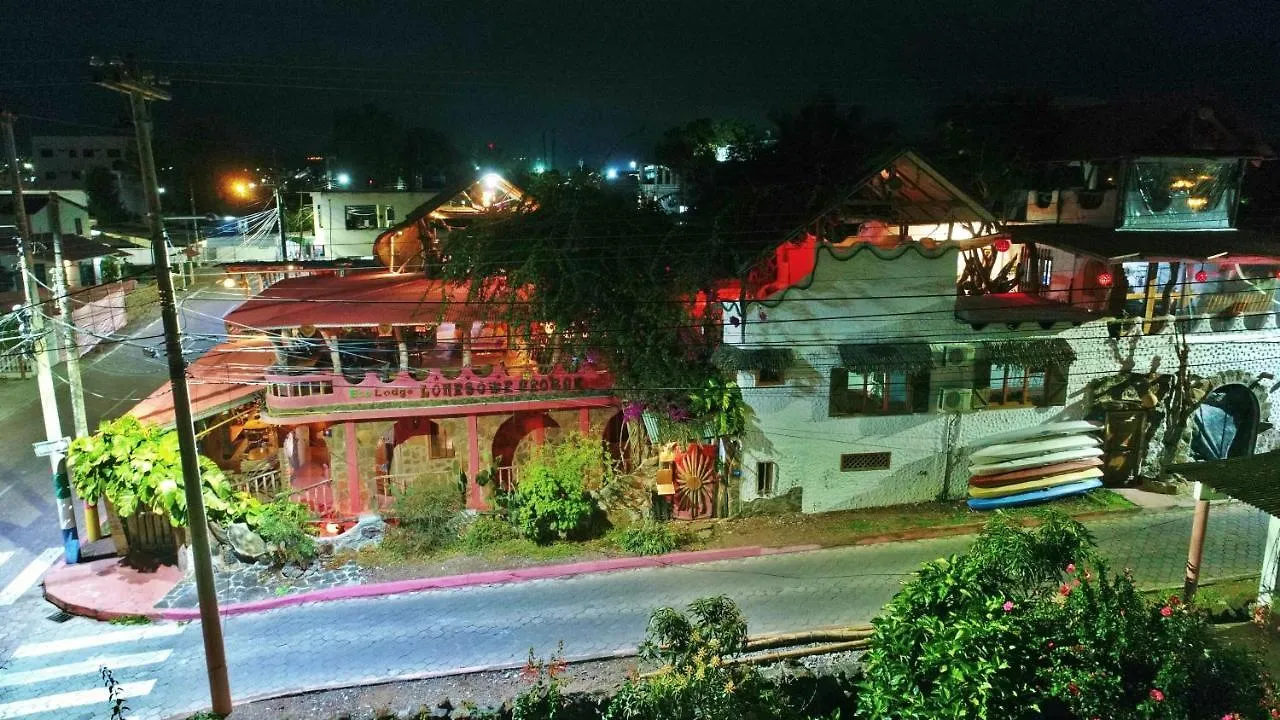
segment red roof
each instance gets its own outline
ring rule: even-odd
[[[446,322],[501,318],[500,306],[468,300],[469,288],[465,285],[426,279],[420,275],[385,272],[361,272],[340,277],[332,276],[314,276],[290,278],[278,282],[243,303],[224,317],[230,334],[304,326],[339,327],[434,324]]]
[[[235,406],[246,401],[265,385],[264,370],[275,360],[271,342],[263,338],[242,338],[219,344],[191,363],[188,368],[189,388],[193,418],[200,419]],[[170,427],[175,423],[171,386],[167,382],[129,411],[141,421]]]

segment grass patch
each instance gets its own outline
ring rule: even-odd
[[[1194,599],[1194,605],[1208,614],[1211,622],[1218,623],[1231,623],[1247,621],[1250,617],[1250,607],[1257,599],[1259,581],[1256,576],[1242,579],[1201,584],[1198,588]],[[1164,588],[1145,591],[1143,594],[1153,599],[1166,599],[1171,596],[1182,596],[1182,586],[1172,588]]]
[[[108,624],[115,625],[127,626],[144,625],[148,625],[153,623],[152,619],[148,617],[140,615],[125,615],[110,620]]]

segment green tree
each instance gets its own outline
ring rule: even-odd
[[[106,224],[124,222],[130,220],[131,216],[121,202],[118,179],[112,171],[104,167],[93,167],[85,176],[85,188],[88,198],[89,213],[100,222]]]

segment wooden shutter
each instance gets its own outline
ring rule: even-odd
[[[837,416],[851,414],[848,387],[848,369],[837,367],[832,369],[829,402],[829,416]]]
[[[1044,391],[1045,405],[1065,405],[1067,396],[1068,376],[1066,368],[1058,365],[1049,365],[1046,370]]]

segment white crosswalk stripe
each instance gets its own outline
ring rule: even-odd
[[[10,672],[0,675],[0,687],[11,687],[55,680],[81,675],[98,673],[101,667],[107,667],[114,671],[125,668],[129,668],[164,662],[171,655],[172,650],[167,649],[158,651],[118,655],[98,656],[87,660],[22,672]]]
[[[6,720],[46,712],[90,705],[106,705],[109,701],[108,691],[104,686],[94,689],[69,692],[0,704],[0,720]],[[137,682],[123,683],[119,686],[120,693],[126,698],[145,696],[150,693],[155,684],[155,679]]]
[[[17,658],[33,657],[120,643],[177,635],[184,631],[186,626],[177,624],[157,624],[91,635],[23,645],[18,647],[12,657]]]
[[[24,568],[0,593],[0,606],[12,605],[17,599],[40,580],[44,574],[62,555],[64,551],[62,548],[50,548],[43,551]]]
[[[10,558],[14,555],[14,551],[0,551],[0,566],[5,565]]]
[[[151,704],[142,700],[152,692],[174,651],[172,641],[186,629],[186,624],[157,624],[102,631],[95,625],[80,626],[79,630],[88,634],[29,643],[19,646],[7,659],[8,667],[0,673],[0,719],[52,720],[105,710],[111,702],[99,670],[108,668],[118,683],[118,690],[131,709],[126,715],[133,720],[160,720],[159,709],[142,707]]]

